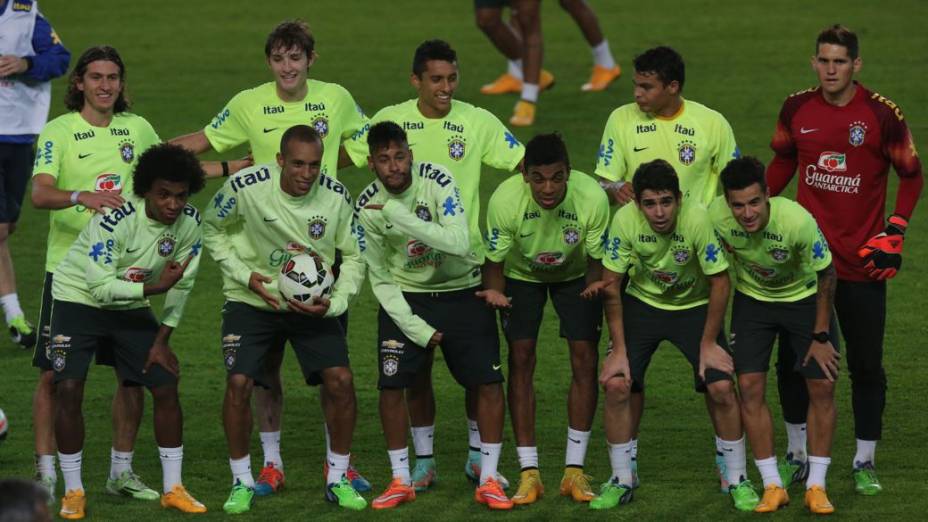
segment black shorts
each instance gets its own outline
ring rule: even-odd
[[[733,300],[731,328],[731,345],[736,374],[760,372],[767,372],[774,339],[780,334],[781,343],[785,336],[789,340],[780,348],[793,350],[794,369],[807,379],[825,379],[826,376],[817,363],[810,360],[808,365],[802,365],[812,341],[812,335],[815,325],[817,306],[817,296],[813,295],[795,302],[763,302],[736,291]],[[836,350],[840,350],[839,335],[834,317],[831,317],[830,332],[832,343]]]
[[[114,346],[115,366],[122,385],[142,385],[150,388],[177,384],[177,378],[159,365],[154,365],[143,374],[143,369],[160,326],[159,322],[148,307],[129,310],[105,310],[78,303],[55,300],[53,304],[51,323],[51,335],[48,350],[56,383],[65,380],[85,380],[93,355],[97,352],[101,339]]]
[[[33,144],[0,143],[0,223],[16,223],[20,216],[22,204],[28,182],[31,177],[34,157],[34,148]]]
[[[40,314],[34,351],[32,365],[38,368],[43,372],[54,370],[50,359],[49,344],[53,303],[52,290],[53,274],[46,271],[44,281],[40,309]],[[116,362],[112,343],[107,339],[99,339],[96,354],[96,364],[116,367]]]
[[[590,300],[584,299],[579,295],[585,289],[585,277],[569,281],[554,283],[535,283],[506,278],[506,294],[511,300],[512,307],[507,310],[501,310],[500,315],[503,332],[509,342],[524,339],[537,339],[547,299],[549,292],[560,323],[560,336],[570,341],[584,341],[599,342],[602,326],[602,308],[600,299]]]
[[[226,301],[222,309],[222,326],[221,339],[223,360],[228,374],[242,374],[254,380],[259,386],[268,387],[265,364],[267,353],[282,342],[288,340],[293,348],[307,384],[317,385],[322,383],[321,372],[326,369],[336,367],[349,367],[349,362],[345,334],[337,318],[317,318],[294,312],[276,312],[258,309],[245,303]]]
[[[413,313],[421,318],[443,334],[441,349],[450,372],[457,382],[466,388],[503,381],[500,359],[500,348],[494,313],[475,293],[480,287],[470,289],[435,293],[415,293],[407,292],[403,294]],[[379,330],[378,337],[379,377],[378,388],[406,388],[412,384],[417,373],[427,365],[430,359],[429,349],[416,345],[404,335],[381,306],[378,314]]]
[[[485,9],[489,8],[494,9],[501,9],[509,6],[510,2],[509,0],[474,0],[474,5],[475,9]]]
[[[712,368],[706,368],[705,381],[698,376],[700,346],[708,309],[708,304],[681,310],[665,310],[650,305],[627,293],[623,297],[623,317],[627,354],[631,372],[633,392],[641,392],[644,388],[646,371],[656,350],[662,341],[668,341],[673,344],[681,351],[693,368],[694,384],[696,391],[705,393],[707,385],[717,381],[733,379],[731,375]],[[726,350],[727,344],[723,328],[717,338],[717,343]]]

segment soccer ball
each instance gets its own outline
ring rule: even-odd
[[[8,434],[8,423],[7,418],[5,414],[1,408],[0,411],[0,442],[3,442],[6,438]]]
[[[282,297],[286,300],[293,299],[303,303],[311,301],[315,297],[330,296],[334,280],[331,268],[323,259],[316,254],[308,253],[302,253],[292,257],[281,268],[278,279],[278,289]]]

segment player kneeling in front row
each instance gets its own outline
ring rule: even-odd
[[[602,488],[601,494],[589,503],[592,509],[610,508],[632,500],[633,476],[631,466],[632,439],[640,427],[634,422],[630,395],[643,391],[645,371],[660,343],[666,340],[678,347],[693,367],[696,390],[705,393],[706,404],[724,455],[730,494],[737,510],[752,511],[759,499],[746,476],[745,447],[738,401],[732,379],[733,361],[727,350],[722,326],[730,290],[728,264],[705,209],[697,203],[683,203],[677,176],[670,164],[663,160],[655,160],[638,166],[633,178],[635,204],[622,207],[613,218],[605,245],[603,279],[583,292],[588,297],[604,291],[603,304],[613,346],[603,365],[599,380],[606,390],[605,425],[613,476]],[[633,262],[638,266],[630,275],[626,292],[620,297],[619,287]]]
[[[232,176],[213,198],[213,208],[206,214],[204,237],[211,254],[222,269],[225,300],[222,311],[222,350],[228,377],[222,413],[233,476],[233,490],[222,508],[232,514],[249,511],[256,490],[248,451],[253,422],[250,401],[254,385],[266,386],[265,358],[282,336],[292,344],[307,384],[324,386],[327,397],[323,411],[331,438],[331,448],[328,452],[325,499],[348,509],[365,509],[366,501],[357,493],[346,476],[356,415],[356,402],[352,373],[349,364],[345,332],[336,318],[347,310],[349,300],[358,294],[363,277],[363,266],[351,228],[353,207],[346,188],[321,171],[323,145],[321,136],[311,126],[295,125],[283,133],[276,165],[257,165]],[[337,249],[343,253],[341,271],[329,298],[319,297],[307,303],[292,300],[280,302],[275,274],[295,254],[309,252],[319,256],[331,267]]]
[[[828,245],[811,214],[797,203],[781,197],[770,198],[765,180],[764,165],[751,156],[730,161],[720,174],[725,194],[712,203],[709,212],[716,230],[733,258],[737,276],[732,314],[731,341],[741,397],[742,418],[764,486],[764,496],[754,511],[772,513],[790,501],[777,467],[771,416],[765,400],[765,388],[772,345],[778,332],[788,338],[810,398],[808,410],[809,470],[805,503],[813,513],[826,514],[835,511],[825,493],[825,482],[835,424],[834,382],[838,373],[837,328],[830,327],[835,291],[836,275]]]
[[[601,331],[602,311],[599,299],[585,300],[579,295],[587,285],[602,278],[602,239],[609,221],[608,198],[595,180],[581,172],[571,170],[565,144],[558,134],[537,135],[526,146],[523,174],[510,177],[501,184],[490,199],[487,220],[488,239],[487,258],[483,268],[484,297],[488,305],[501,310],[503,328],[509,344],[509,405],[522,473],[518,490],[511,500],[516,504],[531,504],[543,495],[535,436],[535,399],[533,383],[538,333],[546,301],[549,293],[560,319],[560,334],[567,340],[573,377],[568,395],[568,420],[566,460],[559,493],[580,502],[589,502],[594,496],[583,467],[598,396],[597,376],[598,346]]]
[[[379,320],[380,412],[394,478],[388,489],[371,503],[375,509],[388,508],[416,499],[409,471],[407,436],[409,417],[403,392],[428,371],[429,351],[440,345],[454,380],[478,395],[477,419],[481,442],[481,479],[474,498],[492,509],[511,509],[512,505],[495,478],[501,449],[504,409],[498,336],[493,313],[475,293],[480,292],[480,261],[472,250],[467,221],[459,190],[447,169],[430,163],[414,163],[405,132],[394,122],[382,122],[371,127],[368,137],[371,168],[379,178],[367,187],[357,202],[359,244],[368,266],[373,293],[381,305]]]
[[[193,155],[174,145],[155,145],[141,156],[133,174],[134,192],[121,207],[95,216],[84,229],[56,270],[52,288],[53,302],[49,351],[54,369],[57,391],[55,424],[60,466],[67,487],[59,515],[67,519],[84,518],[85,499],[81,476],[81,456],[84,438],[82,403],[85,379],[94,354],[102,343],[113,343],[118,376],[127,385],[144,385],[151,391],[154,403],[154,430],[164,472],[161,505],[192,513],[206,512],[206,507],[188,494],[181,482],[182,458],[182,416],[177,387],[179,363],[168,342],[182,315],[187,298],[193,286],[200,258],[201,242],[200,217],[196,209],[186,204],[189,196],[203,188],[205,174]],[[167,292],[161,324],[153,315],[146,297]]]

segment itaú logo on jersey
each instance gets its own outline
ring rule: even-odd
[[[828,172],[847,172],[846,155],[841,153],[828,151],[830,152],[822,152],[817,163],[818,168],[825,170]]]
[[[408,240],[406,248],[408,257],[413,258],[422,256],[431,251],[431,247],[430,247],[421,241],[412,239],[414,240]]]
[[[121,176],[113,173],[100,174],[96,179],[95,184],[95,191],[99,192],[110,191],[117,191],[121,189]]]

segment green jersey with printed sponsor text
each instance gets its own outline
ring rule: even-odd
[[[563,282],[585,276],[589,258],[602,259],[604,237],[609,221],[609,204],[605,193],[596,181],[582,172],[571,170],[564,200],[554,209],[543,209],[533,198],[530,187],[521,174],[514,175],[500,184],[490,199],[487,211],[487,259],[504,265],[504,276],[528,282]]]
[[[132,172],[140,155],[151,146],[160,143],[159,137],[148,121],[137,115],[125,112],[115,114],[108,127],[94,127],[77,112],[70,112],[54,119],[45,126],[37,141],[33,175],[46,174],[54,176],[56,188],[66,191],[121,191],[124,198],[132,193]],[[69,208],[50,210],[48,242],[45,271],[54,273],[57,265],[67,254],[71,246],[92,216],[93,212],[82,205],[74,205]]]
[[[705,208],[697,203],[684,203],[678,210],[675,227],[672,232],[661,234],[654,232],[643,213],[633,202],[621,208],[616,212],[609,229],[603,260],[604,267],[616,273],[626,273],[634,263],[635,267],[629,274],[628,293],[655,307],[667,310],[685,309],[708,303],[709,285],[707,277],[727,270],[729,266],[723,249]]]
[[[148,307],[149,303],[143,292],[145,284],[157,282],[166,264],[172,261],[180,263],[189,262],[182,278],[167,292],[161,322],[170,327],[177,327],[196,277],[202,248],[200,215],[194,207],[187,205],[174,223],[168,226],[147,216],[145,200],[129,195],[122,207],[94,216],[83,229],[63,260],[58,265],[53,279],[52,294],[55,300],[78,303],[100,309],[121,310]]]
[[[720,196],[710,205],[709,213],[715,227],[732,259],[737,277],[735,284],[737,290],[758,300],[773,302],[794,302],[817,293],[817,272],[828,267],[832,260],[828,245],[815,220],[807,210],[797,203],[782,197],[769,198],[769,220],[765,229],[752,233],[746,232],[733,216],[724,196]]]

